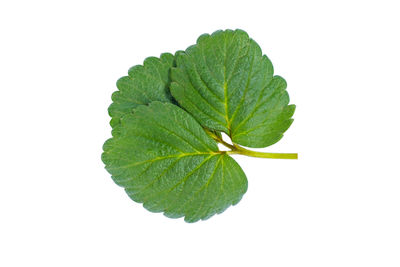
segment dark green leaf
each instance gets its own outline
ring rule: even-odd
[[[177,67],[172,69],[171,76],[172,80],[171,89],[172,94],[179,104],[195,117],[201,125],[207,128],[227,133],[235,143],[250,147],[265,147],[273,144],[280,140],[293,121],[291,117],[295,109],[295,105],[288,105],[289,97],[286,91],[286,83],[283,78],[273,75],[273,66],[267,56],[263,55],[259,46],[243,30],[226,30],[200,36],[196,45],[190,47],[184,52],[178,52],[176,56]]]
[[[120,124],[120,118],[127,114],[132,112],[137,106],[149,104],[153,101],[169,102],[173,102],[168,86],[170,81],[169,76],[170,70],[174,63],[174,55],[167,53],[163,53],[160,58],[152,57],[147,57],[142,65],[137,65],[133,67],[128,71],[128,76],[121,77],[117,82],[117,87],[119,90],[113,93],[112,98],[113,102],[109,108],[109,113],[112,118],[110,123],[113,128]]]
[[[136,202],[143,203],[145,208],[154,212],[163,212],[166,216],[174,218],[185,216],[185,221],[192,222],[208,218],[217,213],[221,213],[229,206],[238,203],[247,189],[247,179],[239,165],[229,156],[224,152],[219,151],[216,143],[190,115],[182,109],[175,105],[167,103],[154,102],[147,106],[138,106],[134,113],[125,115],[121,120],[120,134],[105,143],[102,158],[113,179],[118,185],[123,186],[130,197]]]

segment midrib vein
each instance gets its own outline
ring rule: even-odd
[[[190,153],[183,153],[175,155],[171,155],[158,157],[151,159],[138,162],[135,162],[121,166],[111,167],[106,168],[109,170],[123,169],[136,166],[143,164],[155,162],[161,160],[172,158],[180,158],[190,156],[209,155],[214,155],[221,154],[221,153],[210,151],[210,152]]]
[[[228,114],[228,87],[226,73],[226,69],[227,51],[227,41],[225,36],[224,49],[224,65],[223,63],[224,69],[224,86],[223,84],[224,92],[224,103],[225,113],[225,117],[228,133],[230,136],[231,129],[230,122]]]
[[[227,88],[227,84],[225,80],[224,85],[224,100],[225,114],[225,118],[227,125],[228,132],[230,133],[230,121],[228,115],[228,105]]]

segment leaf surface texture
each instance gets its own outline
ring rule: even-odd
[[[120,124],[120,120],[125,114],[132,113],[135,108],[141,105],[146,105],[154,101],[169,102],[173,102],[168,86],[170,82],[169,73],[174,63],[174,56],[169,53],[163,53],[160,58],[154,57],[149,57],[145,59],[143,65],[137,65],[129,69],[128,76],[121,77],[117,82],[118,91],[114,92],[112,96],[113,103],[110,106],[108,110],[112,119],[110,123],[113,128]]]
[[[103,161],[115,182],[124,188],[128,195],[135,201],[143,204],[146,209],[155,212],[163,212],[166,216],[174,218],[185,217],[185,221],[192,222],[208,218],[217,213],[221,213],[231,205],[238,203],[247,189],[247,179],[239,165],[228,154],[219,152],[216,142],[209,136],[192,116],[177,106],[169,103],[153,102],[148,106],[138,106],[134,113],[125,115],[121,120],[120,134],[108,140],[104,145]]]
[[[243,30],[226,30],[200,36],[196,44],[176,54],[176,67],[172,68],[171,75],[172,82],[170,88],[173,96],[183,108],[187,110],[203,126],[216,131],[223,131],[231,137],[232,141],[238,144],[250,147],[265,147],[273,144],[280,140],[293,121],[292,116],[295,109],[295,105],[289,105],[289,97],[286,90],[286,82],[282,77],[273,75],[273,67],[271,61],[262,52],[257,43],[253,40]]]

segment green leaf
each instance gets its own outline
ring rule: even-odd
[[[273,75],[273,66],[267,56],[263,55],[261,49],[254,40],[250,39],[246,32],[239,30],[216,31],[211,35],[206,34],[199,37],[196,45],[190,47],[184,52],[177,52],[176,57],[177,67],[172,69],[171,74],[172,81],[171,86],[171,93],[181,106],[191,113],[202,126],[213,130],[222,131],[229,135],[234,143],[250,147],[265,147],[273,144],[280,140],[293,121],[292,116],[295,109],[295,105],[288,105],[289,97],[286,91],[286,83],[283,78]]]
[[[166,216],[174,218],[185,217],[185,221],[192,222],[203,220],[223,211],[231,205],[238,203],[247,189],[247,179],[241,168],[229,155],[236,154],[262,158],[297,159],[297,153],[271,153],[248,150],[238,144],[250,147],[265,147],[277,142],[291,124],[295,106],[289,104],[285,80],[278,76],[274,76],[272,64],[259,47],[243,30],[228,30],[200,36],[196,45],[190,47],[185,51],[178,51],[175,56],[167,53],[162,54],[160,58],[148,57],[142,65],[132,67],[128,72],[129,76],[122,77],[117,83],[118,91],[112,95],[113,102],[109,108],[113,137],[104,143],[102,159],[115,182],[122,187],[133,200],[140,203],[147,209],[154,212],[163,212]],[[219,151],[217,142],[227,147],[230,151]],[[226,142],[221,134],[223,130],[232,140]]]
[[[113,128],[120,124],[120,119],[126,114],[131,113],[137,106],[149,104],[153,101],[169,102],[173,102],[172,97],[169,91],[169,85],[170,81],[169,74],[171,68],[174,64],[174,55],[167,53],[163,53],[160,58],[152,57],[145,58],[143,65],[137,65],[129,69],[128,76],[124,76],[117,81],[117,87],[119,90],[113,93],[112,98],[113,102],[108,109],[109,114],[112,118],[110,123]]]
[[[121,120],[121,131],[119,135],[108,140],[104,145],[104,151],[102,159],[116,184],[125,188],[128,195],[135,201],[143,204],[146,209],[153,212],[163,212],[166,216],[174,218],[185,216],[185,221],[192,222],[208,218],[217,213],[221,213],[229,206],[238,203],[247,189],[247,179],[239,165],[225,152],[218,151],[218,147],[216,143],[203,129],[194,118],[178,106],[168,103],[153,102],[148,106],[138,106],[134,113],[125,115]]]

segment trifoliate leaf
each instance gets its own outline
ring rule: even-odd
[[[254,40],[250,39],[246,32],[239,30],[216,31],[211,35],[206,34],[199,37],[196,45],[190,47],[184,52],[177,52],[176,57],[177,67],[172,69],[171,74],[172,81],[171,86],[171,92],[178,103],[196,118],[202,126],[213,130],[222,131],[229,135],[234,143],[250,147],[265,147],[273,144],[280,140],[293,121],[291,118],[295,109],[295,105],[288,105],[289,97],[286,91],[286,83],[283,78],[273,75],[273,66],[267,56],[263,55],[260,48]]]
[[[229,206],[238,203],[247,189],[247,179],[239,165],[225,152],[219,151],[216,143],[204,130],[192,116],[178,106],[169,103],[153,102],[148,106],[138,106],[133,114],[127,114],[121,119],[120,134],[108,140],[104,145],[104,151],[102,158],[114,181],[125,189],[128,195],[135,201],[143,204],[145,208],[153,212],[163,212],[166,216],[174,218],[185,217],[185,221],[190,222],[206,219],[215,214],[223,212]]]
[[[174,55],[167,53],[163,53],[160,58],[152,57],[145,58],[143,65],[137,65],[129,69],[128,76],[121,77],[117,82],[117,88],[120,90],[113,93],[112,98],[113,102],[108,109],[109,113],[112,118],[110,123],[113,128],[120,124],[120,118],[127,114],[132,112],[137,106],[149,104],[153,101],[169,102],[173,102],[168,86],[170,81],[169,74],[170,70],[174,63]]]
[[[177,52],[175,56],[167,53],[158,58],[153,57],[147,58],[142,66],[131,67],[129,75],[120,79],[117,83],[118,91],[112,95],[113,102],[109,108],[113,137],[105,142],[102,158],[114,181],[121,186],[134,201],[142,203],[144,207],[153,212],[163,212],[166,216],[174,218],[185,217],[186,222],[194,222],[222,212],[231,205],[238,203],[247,189],[247,179],[241,168],[229,155],[236,154],[264,158],[297,159],[297,153],[269,153],[249,150],[237,144],[253,147],[265,147],[278,141],[291,123],[295,105],[288,105],[289,100],[284,79],[278,76],[273,76],[273,68],[271,63],[258,46],[243,30],[232,31],[218,31],[211,35],[202,35],[194,46],[189,47],[185,52]],[[221,134],[222,130],[230,137],[232,142],[225,141]],[[216,141],[231,150],[219,151]]]

